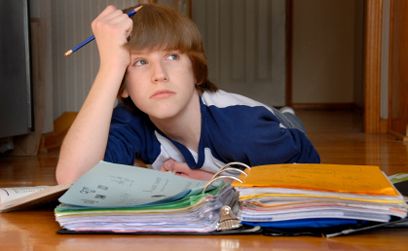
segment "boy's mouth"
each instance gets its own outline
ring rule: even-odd
[[[150,99],[161,99],[166,98],[175,94],[175,92],[168,90],[161,90],[154,92],[150,97]]]

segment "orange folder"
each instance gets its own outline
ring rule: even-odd
[[[335,192],[390,196],[398,196],[399,194],[388,179],[383,173],[378,166],[362,165],[317,164],[273,164],[269,165],[255,166],[247,171],[248,177],[241,175],[240,178],[244,183],[240,183],[234,180],[233,186],[238,187],[266,187],[281,188],[300,189]]]

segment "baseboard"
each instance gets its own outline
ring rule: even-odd
[[[390,130],[388,133],[394,136],[399,140],[403,141],[404,142],[408,142],[408,135],[405,135],[401,133]]]
[[[360,106],[359,108],[355,103],[293,103],[292,106],[295,110],[349,110],[347,111],[354,110],[361,110]]]

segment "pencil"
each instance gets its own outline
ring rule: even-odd
[[[69,56],[83,47],[94,40],[95,38],[95,36],[93,35],[91,35],[81,42],[73,47],[73,48],[65,52],[64,56]],[[131,17],[137,13],[143,6],[139,6],[131,10],[126,14],[130,17]]]

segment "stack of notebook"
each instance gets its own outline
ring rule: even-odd
[[[81,233],[90,232],[137,233],[206,233],[221,230],[220,222],[221,218],[220,210],[226,206],[228,207],[227,213],[231,214],[238,209],[238,195],[231,185],[223,182],[216,182],[204,189],[206,182],[186,178],[153,170],[104,162],[100,163],[83,176],[58,200],[62,203],[55,210],[56,220],[63,229],[61,232]]]
[[[343,165],[315,164],[279,164],[275,165],[256,166],[248,170],[246,176],[241,174],[240,178],[243,182],[234,182],[233,185],[240,194],[241,211],[239,217],[243,224],[260,226],[264,228],[286,229],[307,228],[321,228],[333,226],[350,225],[363,222],[385,223],[397,219],[405,218],[407,214],[407,206],[403,198],[377,166]]]
[[[369,228],[381,226],[407,217],[407,206],[404,199],[378,167],[373,166],[316,164],[282,164],[248,167],[243,171],[235,168],[236,162],[221,169],[209,182],[204,182],[144,168],[101,162],[71,186],[67,192],[58,200],[62,203],[55,209],[55,216],[62,229],[59,233],[165,233],[217,234],[234,233],[259,233],[278,235],[287,234],[324,234],[333,236]],[[232,184],[225,182],[226,178],[234,180]],[[238,178],[237,173],[242,173]]]

